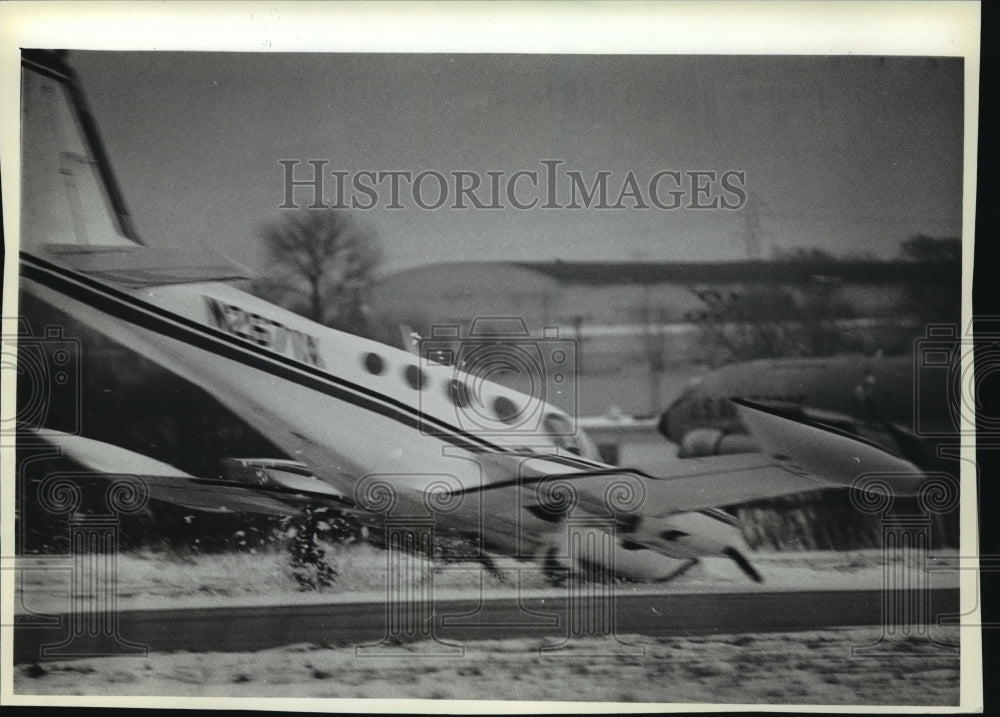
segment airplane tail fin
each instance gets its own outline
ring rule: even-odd
[[[797,467],[814,475],[843,486],[850,486],[863,477],[876,475],[899,495],[914,494],[925,476],[917,466],[903,457],[890,452],[875,443],[833,427],[797,416],[789,416],[779,408],[752,403],[742,399],[732,398],[742,419],[752,435],[759,441],[764,452],[779,460],[785,460]]]
[[[109,160],[74,74],[59,53],[29,49],[22,55],[22,187],[21,238],[23,246],[32,246],[51,243],[91,246],[133,246],[140,243],[112,171]]]

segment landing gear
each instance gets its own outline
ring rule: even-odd
[[[763,583],[763,578],[757,570],[753,566],[746,557],[735,548],[728,547],[723,550],[724,554],[732,559],[741,569],[746,574],[753,580],[758,583]]]

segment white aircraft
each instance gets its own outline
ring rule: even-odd
[[[866,471],[895,475],[891,488],[901,493],[914,491],[923,477],[911,463],[853,440],[826,437],[748,406],[741,407],[772,453],[678,461],[666,475],[653,476],[600,463],[592,442],[570,417],[540,398],[505,389],[452,366],[419,360],[414,354],[319,325],[225,283],[242,273],[217,257],[143,246],[132,229],[120,193],[75,78],[59,55],[26,51],[23,60],[22,143],[21,290],[200,387],[340,494],[356,509],[389,517],[429,517],[439,534],[458,534],[479,541],[484,561],[496,556],[558,564],[568,572],[596,563],[612,574],[638,580],[667,579],[702,556],[729,556],[751,579],[760,580],[734,518],[719,507],[788,494],[846,486]],[[141,458],[105,450],[87,439],[40,431],[80,462],[110,473],[143,473]],[[247,506],[247,487],[200,480],[196,503]],[[570,550],[567,530],[577,521],[598,523],[606,541]],[[180,494],[161,487],[198,479],[159,468],[153,486],[166,501]]]

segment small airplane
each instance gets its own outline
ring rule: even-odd
[[[817,422],[868,439],[926,469],[935,464],[933,441],[926,437],[957,432],[945,391],[928,390],[929,373],[941,367],[920,365],[919,356],[875,356],[849,355],[819,358],[763,359],[727,365],[694,380],[660,416],[658,427],[661,434],[678,445],[678,456],[687,457],[744,453],[759,450],[759,445],[731,399],[736,397],[764,405],[792,420]]]
[[[542,395],[528,395],[488,382],[456,365],[423,360],[409,352],[325,327],[234,287],[229,281],[245,276],[239,268],[210,253],[145,247],[134,232],[120,191],[73,72],[59,54],[26,50],[22,56],[23,125],[20,287],[23,294],[139,354],[202,389],[285,452],[272,463],[240,468],[237,481],[197,478],[133,452],[35,426],[21,438],[44,440],[97,473],[145,476],[153,498],[203,510],[294,512],[306,500],[333,501],[349,510],[390,519],[432,519],[435,532],[475,540],[487,565],[497,555],[579,572],[596,563],[613,575],[640,581],[669,579],[705,556],[727,556],[751,579],[761,581],[735,519],[723,507],[789,494],[851,486],[857,476],[872,472],[896,475],[891,489],[907,494],[917,490],[924,476],[909,462],[866,443],[785,419],[748,402],[737,408],[770,453],[677,461],[668,472],[656,476],[603,463],[587,434]],[[595,519],[607,541],[569,550],[566,530]],[[261,468],[262,481],[244,480]]]

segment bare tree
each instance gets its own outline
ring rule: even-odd
[[[374,271],[382,260],[382,250],[373,231],[356,221],[347,213],[330,209],[306,209],[289,213],[262,226],[260,233],[268,258],[268,275],[256,283],[255,290],[260,296],[325,325],[358,334],[365,334],[368,329],[366,298],[373,281]]]
[[[704,358],[711,367],[731,362],[762,358],[772,358],[787,355],[790,350],[787,327],[790,320],[795,316],[795,295],[785,287],[748,285],[739,287],[698,289],[694,292],[705,304],[705,309],[687,315],[700,329]]]
[[[700,288],[693,290],[706,306],[703,310],[688,313],[687,318],[699,326],[706,359],[712,366],[736,361],[797,356],[825,356],[864,350],[863,339],[843,330],[839,322],[855,318],[857,312],[842,296],[843,283],[839,278],[826,276],[820,269],[807,282],[787,284],[777,281],[773,283],[749,283],[735,286]],[[789,250],[776,250],[772,261],[776,267],[803,265],[836,265],[840,260],[823,249],[799,247]]]

